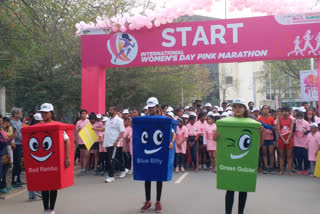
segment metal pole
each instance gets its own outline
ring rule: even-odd
[[[314,66],[314,58],[310,58],[310,70],[314,70],[315,69]],[[317,104],[316,105],[316,101],[313,101],[312,104],[312,106],[316,108]]]
[[[253,72],[253,100],[255,105],[257,105],[256,98],[256,72]]]
[[[320,99],[320,57],[318,57],[317,60],[317,67],[318,81],[318,112],[319,114],[320,105],[320,101],[319,103]]]
[[[269,76],[269,97],[270,99],[268,100],[272,100],[272,99],[271,92],[272,94],[271,85],[271,73],[270,64],[268,64]]]
[[[225,19],[227,19],[227,0],[225,0]]]

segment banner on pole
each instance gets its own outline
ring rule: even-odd
[[[318,101],[318,87],[317,70],[303,70],[305,71],[300,71],[300,78],[301,96],[301,100],[304,101],[308,102],[313,101]]]
[[[163,66],[194,64],[204,64],[274,60],[289,60],[303,58],[311,58],[317,56],[319,52],[320,40],[319,26],[320,18],[317,14],[308,13],[306,14],[294,14],[223,20],[217,20],[175,23],[163,25],[157,28],[148,29],[143,27],[140,31],[114,32],[110,32],[110,29],[93,29],[82,31],[81,42],[82,49],[81,53],[82,67],[130,67]]]

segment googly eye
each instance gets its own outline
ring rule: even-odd
[[[148,133],[145,131],[144,131],[141,136],[141,141],[144,145],[145,144],[148,142],[149,138]]]
[[[52,145],[52,138],[49,136],[48,136],[44,138],[42,143],[43,149],[47,151],[51,149]]]
[[[158,130],[154,132],[153,136],[153,140],[156,145],[160,145],[163,141],[163,134],[161,130]]]
[[[239,140],[239,146],[240,150],[245,151],[247,151],[251,145],[251,137],[249,135],[245,134],[246,135],[242,135]]]
[[[35,138],[31,138],[29,141],[29,148],[34,152],[36,152],[39,148],[39,144],[37,139]]]

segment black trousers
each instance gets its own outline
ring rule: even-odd
[[[150,201],[151,199],[151,181],[145,181],[145,193],[146,201]],[[163,182],[159,182],[158,180],[157,185],[157,191],[156,200],[159,201],[161,200],[162,188],[162,186]]]
[[[131,170],[131,156],[130,152],[124,152],[123,155],[124,165],[126,169]]]
[[[99,160],[98,164],[100,167],[99,171],[103,172],[107,170],[107,166],[109,166],[108,163],[107,156],[107,152],[99,152]]]
[[[23,154],[22,145],[18,144],[14,150],[13,151],[13,161],[12,178],[12,183],[13,185],[17,183],[17,182],[21,182],[20,178],[21,170],[22,170],[20,164]]]
[[[226,192],[225,201],[225,208],[226,214],[232,214],[232,210],[234,199],[234,191],[228,191]],[[247,196],[247,192],[239,192],[239,201],[238,214],[243,214],[246,202]]]
[[[49,191],[42,191],[42,198],[44,209],[45,210],[54,210],[55,205],[57,196],[57,190],[51,190]],[[49,204],[50,201],[50,206]]]
[[[111,166],[108,172],[108,176],[110,177],[114,177],[114,175],[115,169],[119,169],[122,173],[125,170],[122,159],[122,153],[121,148],[116,148],[116,154],[114,159],[112,159],[113,152],[115,148],[112,145],[111,147],[107,147],[107,152],[108,160],[111,164]]]

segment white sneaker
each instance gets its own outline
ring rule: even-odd
[[[55,214],[55,212],[56,211],[52,210],[47,213],[49,214]]]
[[[127,174],[131,171],[129,169],[125,168],[125,174]]]
[[[207,170],[207,167],[205,163],[203,166],[204,171],[205,170]]]
[[[107,180],[106,178],[105,183],[110,183],[115,181],[115,178],[113,177],[107,177]]]
[[[128,169],[124,169],[126,170],[120,173],[119,178],[124,178],[126,176],[127,172],[126,171]]]
[[[202,170],[202,166],[203,165],[199,164],[199,170]]]

